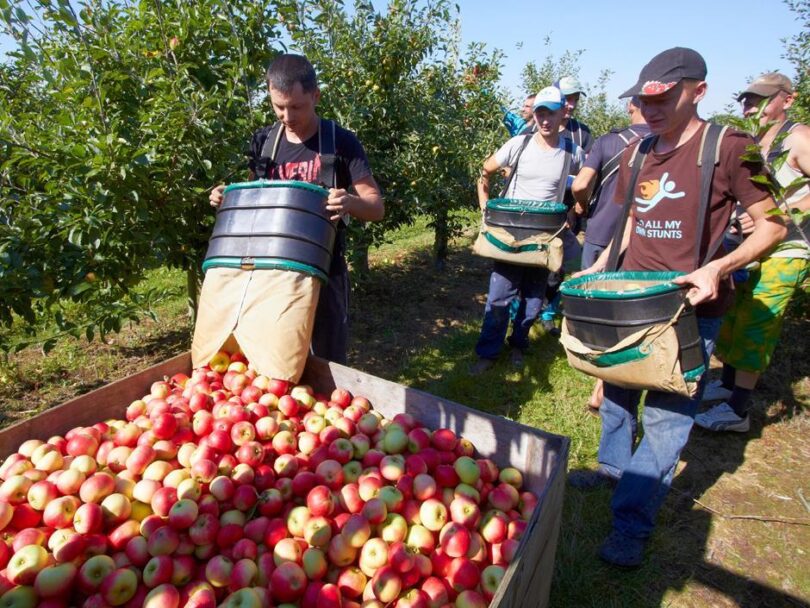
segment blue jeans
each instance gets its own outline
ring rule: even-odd
[[[641,391],[624,389],[605,382],[604,399],[599,411],[602,423],[602,432],[598,456],[600,469],[620,479],[615,489],[611,503],[614,529],[632,538],[647,538],[653,530],[656,516],[668,492],[680,454],[688,439],[704,387],[705,373],[696,397],[691,399],[676,394],[653,391],[647,393],[642,420],[644,437],[633,452],[637,414]],[[703,344],[706,366],[712,353],[722,318],[698,318],[698,325]]]
[[[481,332],[476,347],[476,353],[480,358],[495,359],[501,351],[510,320],[510,310],[517,302],[512,323],[512,333],[509,339],[510,346],[519,349],[527,349],[529,330],[539,315],[548,274],[547,269],[537,267],[521,266],[495,261],[491,275],[489,289]]]

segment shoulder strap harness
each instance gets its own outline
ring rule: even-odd
[[[701,257],[701,246],[706,225],[711,195],[711,185],[716,165],[719,165],[721,140],[728,127],[709,122],[703,130],[697,164],[700,169],[700,193],[694,262],[694,267],[698,268],[712,258],[722,243],[722,237],[715,242],[710,244],[705,254]],[[608,258],[607,271],[617,270],[620,248],[625,228],[634,197],[636,183],[645,159],[654,146],[657,136],[648,136],[641,140],[632,153],[629,163],[631,174],[627,189],[620,219],[617,223]]]
[[[336,153],[335,149],[336,129],[334,121],[321,118],[318,127],[320,166],[320,185],[329,188],[336,187]],[[263,178],[275,168],[277,155],[284,129],[282,122],[276,122],[271,128],[264,142],[259,160],[257,164],[259,178]]]

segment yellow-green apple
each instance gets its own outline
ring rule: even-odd
[[[304,526],[311,516],[311,513],[307,506],[299,506],[292,509],[287,516],[287,527],[291,535],[298,537],[303,537]]]
[[[176,587],[170,584],[163,584],[156,587],[149,592],[143,602],[143,608],[179,608],[180,594]]]
[[[389,543],[404,541],[408,532],[408,524],[404,517],[396,513],[389,513],[384,521],[378,527],[378,535],[384,540]]]
[[[77,494],[81,485],[86,478],[85,474],[73,468],[68,468],[58,473],[55,484],[60,494],[65,495],[73,495]]]
[[[23,442],[17,449],[17,453],[22,456],[30,459],[35,450],[47,442],[37,439],[28,439]]]
[[[401,512],[404,504],[404,497],[402,492],[395,487],[387,485],[380,489],[377,498],[383,501],[386,506],[386,514],[392,512]],[[382,523],[380,522],[372,522],[375,523]]]
[[[423,501],[419,512],[422,525],[429,530],[437,532],[447,523],[448,515],[446,506],[440,501],[434,498]]]
[[[30,586],[16,586],[4,593],[0,599],[0,605],[4,608],[34,608],[40,605],[34,588]]]
[[[169,509],[168,519],[170,526],[178,530],[184,530],[190,528],[197,518],[199,514],[199,509],[197,503],[190,499],[180,499]]]
[[[219,604],[219,608],[263,608],[262,600],[257,590],[250,587],[244,587],[236,590],[231,593]]]
[[[35,468],[41,471],[52,472],[63,468],[64,458],[57,448],[50,444],[45,443],[36,448],[31,455],[31,461],[35,466]]]
[[[177,495],[180,500],[186,499],[194,501],[196,503],[202,494],[202,486],[196,479],[190,478],[181,480],[177,487]]]
[[[518,490],[523,486],[523,477],[520,471],[513,467],[506,467],[500,471],[499,480],[504,483],[508,484]]]
[[[81,455],[74,457],[68,468],[78,470],[87,476],[92,475],[97,471],[98,465],[96,461],[92,456],[86,455]]]
[[[476,461],[467,456],[460,456],[455,462],[453,466],[461,482],[470,485],[475,485],[480,478],[480,469]]]
[[[292,562],[300,564],[303,556],[303,549],[300,543],[295,538],[283,538],[277,543],[273,549],[274,562],[278,566],[286,562]]]
[[[395,605],[398,608],[428,608],[428,597],[425,592],[415,588],[411,588],[400,595]]]
[[[109,555],[94,555],[82,564],[77,575],[76,580],[79,589],[84,593],[89,595],[95,592],[101,584],[105,577],[116,569],[114,560]]]
[[[30,506],[39,511],[43,511],[46,505],[51,501],[55,499],[60,495],[57,486],[52,482],[45,480],[35,482],[31,485],[27,493],[27,499]]]
[[[416,524],[409,527],[405,541],[407,545],[425,554],[431,553],[435,548],[435,540],[433,534],[429,529],[422,525]]]
[[[105,527],[109,528],[118,525],[130,518],[131,511],[131,502],[124,494],[118,493],[113,493],[103,499],[101,503]]]
[[[238,463],[232,468],[231,477],[236,484],[237,485],[246,485],[253,484],[255,477],[255,472],[253,468],[246,463]]]
[[[152,499],[155,494],[163,485],[158,481],[142,479],[137,481],[132,491],[133,498],[141,503],[151,504]]]
[[[297,564],[292,562],[285,562],[272,572],[270,586],[273,597],[280,602],[293,602],[299,598],[304,594],[307,584],[306,572]]]
[[[387,604],[394,601],[399,595],[402,588],[402,581],[399,573],[395,571],[390,565],[384,565],[376,571],[371,581],[375,597],[380,601]]]
[[[385,430],[382,443],[382,448],[385,453],[390,454],[401,454],[408,446],[409,438],[405,431],[399,426],[391,423]]]
[[[381,489],[383,485],[382,479],[374,476],[367,476],[361,475],[358,481],[358,487],[360,498],[366,502],[376,497]]]
[[[370,577],[380,568],[388,562],[389,554],[389,548],[387,543],[379,537],[375,537],[368,540],[361,549],[358,565],[365,574]]]
[[[464,590],[456,597],[455,606],[458,608],[486,608],[489,604],[488,600],[484,598],[482,594],[475,590]]]
[[[405,458],[400,454],[389,454],[382,458],[380,465],[380,472],[383,478],[389,481],[398,481],[405,473]]]
[[[220,525],[222,526],[230,524],[237,524],[243,528],[247,520],[247,517],[245,513],[236,509],[230,509],[223,512],[220,516]]]
[[[302,558],[302,566],[307,577],[310,581],[323,579],[327,573],[329,565],[324,551],[320,548],[310,547],[304,551]]]
[[[211,359],[208,364],[208,367],[215,372],[220,373],[224,373],[227,371],[230,364],[230,354],[225,351],[218,351]]]
[[[505,569],[503,566],[495,565],[489,565],[482,570],[481,577],[481,587],[485,599],[489,601],[493,598],[502,580],[505,573]]]
[[[34,583],[34,589],[40,598],[48,598],[67,597],[71,592],[74,580],[78,573],[78,568],[74,563],[70,562],[45,567],[37,574]]]
[[[162,483],[163,485],[177,489],[182,481],[187,480],[192,478],[191,471],[182,467],[181,469],[173,469],[163,478]]]
[[[9,561],[6,570],[6,575],[9,581],[15,585],[29,585],[33,584],[38,573],[48,565],[48,553],[46,549],[40,545],[32,544],[23,547],[15,552]]]
[[[27,500],[27,493],[33,484],[32,480],[20,474],[8,477],[0,485],[0,500],[13,505],[21,504]]]
[[[308,520],[304,526],[304,538],[309,545],[322,548],[328,546],[332,536],[332,531],[330,523],[325,517],[313,517]]]
[[[142,479],[150,479],[162,482],[164,479],[175,467],[170,461],[156,460],[149,464],[144,471],[142,475]]]

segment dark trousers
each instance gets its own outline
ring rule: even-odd
[[[350,285],[347,265],[343,254],[333,261],[328,283],[322,287],[316,312],[311,347],[312,353],[322,358],[342,364],[347,363],[348,335],[349,323],[348,314],[350,291]]]
[[[502,349],[510,318],[510,310],[517,301],[517,306],[512,325],[512,333],[508,340],[511,346],[518,349],[527,349],[529,330],[538,317],[541,309],[545,286],[548,276],[548,270],[543,268],[515,265],[495,260],[493,267],[481,333],[476,348],[477,355],[482,358],[495,359]]]

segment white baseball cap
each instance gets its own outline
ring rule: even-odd
[[[558,87],[550,86],[542,89],[535,97],[533,104],[533,111],[536,111],[540,107],[544,107],[552,111],[556,111],[562,108],[564,101],[562,93]]]

